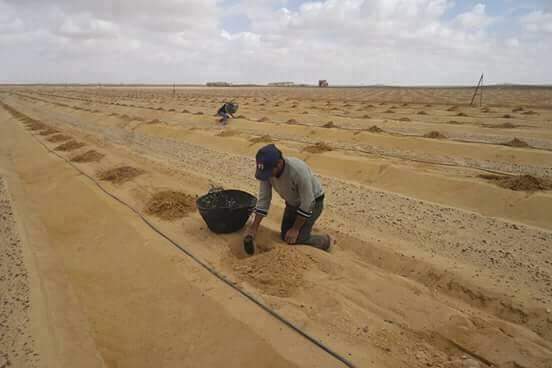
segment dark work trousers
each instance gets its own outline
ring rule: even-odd
[[[300,231],[297,239],[296,244],[302,244],[311,246],[325,250],[329,248],[329,237],[326,235],[312,235],[312,229],[316,221],[320,216],[324,207],[324,198],[316,199],[311,218],[307,219]],[[281,226],[281,237],[284,241],[287,231],[293,227],[297,216],[297,207],[286,204]]]

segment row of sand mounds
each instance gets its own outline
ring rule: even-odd
[[[156,193],[148,202],[145,209],[146,213],[156,216],[164,220],[169,221],[184,217],[189,213],[195,211],[195,198],[182,192],[167,190]]]
[[[55,147],[54,149],[58,151],[70,151],[75,150],[81,148],[85,146],[85,143],[74,141],[76,140],[72,140]]]
[[[94,150],[90,150],[82,154],[78,155],[77,155],[71,159],[71,161],[76,162],[82,163],[91,162],[97,162],[101,160],[105,155],[98,152]]]
[[[48,141],[53,143],[65,141],[72,139],[72,137],[67,135],[59,134],[56,135],[51,137],[47,139]]]
[[[314,266],[314,262],[297,247],[296,246],[278,246],[267,252],[261,253],[253,257],[249,257],[239,261],[233,265],[233,270],[240,278],[269,295],[281,297],[288,297],[292,295],[297,288],[301,287],[304,283],[304,273]]]
[[[304,152],[315,153],[321,153],[331,151],[333,150],[332,147],[327,144],[323,142],[317,142],[317,143],[313,145],[307,146],[303,149]]]
[[[431,132],[424,134],[425,139],[426,138],[439,139],[445,139],[448,137],[442,133],[438,131],[431,131]]]
[[[530,145],[526,142],[517,138],[515,138],[510,141],[503,143],[502,145],[513,147],[530,147]]]
[[[253,144],[262,143],[270,143],[274,141],[270,135],[262,135],[264,136],[254,137],[248,140]]]
[[[530,175],[510,176],[503,176],[497,175],[483,174],[478,176],[492,182],[501,187],[515,191],[533,191],[552,190],[552,180],[544,178],[538,178]]]
[[[97,175],[102,180],[109,181],[115,184],[120,184],[130,180],[144,173],[144,171],[130,166],[123,166],[115,168],[101,171]]]

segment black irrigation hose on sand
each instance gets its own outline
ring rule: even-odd
[[[261,301],[255,296],[236,285],[236,283],[229,279],[223,274],[214,269],[183,246],[165,234],[151,222],[147,219],[136,209],[129,204],[105,189],[97,180],[80,169],[76,165],[66,158],[51,149],[33,134],[30,135],[49,152],[53,154],[67,163],[81,174],[93,182],[100,190],[113,199],[125,206],[138,216],[145,224],[179,250],[184,253],[210,273],[230,287],[255,304],[276,319],[288,327],[349,368],[357,368],[354,364],[344,357],[301,329]]]

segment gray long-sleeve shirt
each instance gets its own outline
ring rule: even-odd
[[[315,199],[321,197],[324,193],[319,180],[314,176],[306,163],[299,159],[291,157],[284,159],[285,165],[283,172],[279,177],[272,177],[267,181],[260,181],[259,196],[255,212],[260,215],[266,216],[270,207],[272,196],[273,187],[279,195],[290,205],[298,208],[297,214],[307,218],[311,217]]]

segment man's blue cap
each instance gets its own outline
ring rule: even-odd
[[[272,175],[272,170],[276,167],[277,163],[281,158],[281,153],[274,144],[270,144],[263,147],[257,152],[256,157],[256,171],[255,175],[256,179],[261,181],[265,181],[269,180]]]

